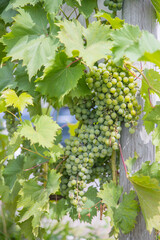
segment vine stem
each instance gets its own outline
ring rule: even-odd
[[[3,231],[5,238],[5,240],[9,239],[8,238],[8,236],[7,229],[6,222],[3,210],[3,203],[1,203],[1,211],[2,221],[3,227]]]
[[[33,151],[24,147],[20,147],[23,149],[30,152],[38,155],[46,159],[50,160],[50,159],[42,155],[38,152],[37,151]]]
[[[57,170],[60,165],[65,161],[66,161],[67,157],[61,161],[56,167],[55,170]]]
[[[116,160],[116,152],[117,151],[113,150],[111,158],[111,162],[112,174],[113,181],[117,184],[117,175]]]
[[[49,162],[50,161],[46,161],[46,162],[41,163],[28,169],[22,170],[24,171],[28,171],[40,166]]]
[[[21,121],[17,116],[10,111],[8,110],[5,111],[9,113],[12,115],[19,121]]]
[[[120,153],[123,165],[125,170],[126,176],[128,179],[128,174],[126,165],[124,159],[122,150],[120,142],[119,141],[119,145]]]
[[[86,28],[88,28],[89,24],[89,20],[90,19],[86,18]]]
[[[60,10],[63,14],[68,21],[69,19],[69,18],[62,9],[61,7]]]
[[[68,68],[73,64],[77,62],[83,58],[81,57],[79,58],[78,58],[74,61],[70,63],[70,64],[65,67]]]
[[[150,89],[151,89],[155,92],[160,95],[160,92],[156,89],[153,87],[152,86],[147,78],[143,72],[139,69],[133,65],[129,63],[126,64],[130,66],[133,68],[142,75],[144,79],[148,85]],[[125,64],[124,66],[126,66]]]

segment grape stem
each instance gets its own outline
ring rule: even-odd
[[[28,171],[38,167],[49,162],[50,161],[46,161],[46,162],[41,163],[35,166],[34,166],[31,168],[23,170],[24,171]]]
[[[70,63],[70,64],[65,67],[68,68],[73,64],[77,62],[83,58],[81,57],[79,58],[78,58],[74,61]]]
[[[126,176],[128,179],[128,174],[126,165],[124,159],[122,149],[120,142],[119,141],[119,145],[120,153],[123,165],[125,170]]]
[[[62,9],[61,7],[60,10],[63,14],[68,21],[69,19],[69,18]]]
[[[142,75],[144,79],[148,85],[150,89],[151,89],[156,93],[160,95],[160,92],[152,86],[147,78],[143,72],[139,69],[133,65],[127,62],[126,64],[132,67],[133,68]],[[126,65],[124,64],[125,69],[126,67]]]
[[[113,181],[117,184],[117,175],[116,160],[116,152],[117,151],[113,150],[111,158],[111,163],[112,173],[112,177]]]
[[[66,157],[56,166],[55,170],[57,170],[60,165],[65,161],[66,161],[67,157]]]
[[[9,113],[12,115],[18,120],[20,121],[20,119],[14,114],[8,110],[5,111]]]
[[[51,159],[44,156],[38,152],[37,151],[33,151],[24,147],[20,147],[23,149],[30,152],[38,155],[42,157],[43,158],[50,160]]]

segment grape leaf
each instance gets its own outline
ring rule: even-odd
[[[68,67],[67,64],[67,57],[65,53],[62,52],[58,54],[57,55],[54,62],[44,70],[44,75],[41,80],[37,82],[37,90],[41,92],[41,93],[50,97],[51,98],[55,97],[61,99],[63,99],[64,96],[69,93],[71,89],[75,88],[79,80],[83,74],[84,66],[79,64],[73,67],[72,65]]]
[[[9,160],[7,166],[5,166],[3,173],[4,180],[6,185],[9,186],[10,189],[12,189],[18,176],[17,175],[22,172],[24,162],[24,158],[23,156],[19,156],[19,157],[16,158],[18,159]]]
[[[158,123],[160,120],[160,105],[156,105],[147,115],[144,119],[144,120],[156,122]]]
[[[160,94],[160,74],[156,71],[153,69],[145,69],[145,73],[144,71],[146,77],[148,80],[151,86],[157,90],[158,92],[159,90],[159,96]]]
[[[68,210],[68,205],[66,199],[63,199],[59,200],[59,201],[55,203],[55,202],[52,203],[51,201],[50,206],[50,210],[52,211],[51,216],[52,219],[57,219],[58,221],[62,220],[63,217],[67,214]]]
[[[14,73],[15,77],[16,89],[17,87],[18,91],[28,92],[30,95],[35,97],[37,93],[35,91],[35,84],[33,80],[34,80],[33,77],[31,81],[29,81],[29,79],[28,75],[26,71],[26,67],[23,66],[19,63]]]
[[[93,217],[97,215],[97,209],[94,207],[97,206],[97,208],[100,204],[100,200],[102,200],[98,197],[97,196],[97,189],[93,187],[89,187],[87,191],[84,195],[87,199],[87,201],[86,201],[82,211],[81,214],[81,219],[79,220],[86,222],[90,222],[91,224],[91,222],[93,218]],[[89,217],[88,215],[89,213]]]
[[[125,56],[126,57],[128,57],[131,61],[135,61],[139,59],[139,58],[143,56],[147,48],[147,52],[151,52],[152,53],[159,49],[160,49],[160,43],[153,35],[146,31],[141,32],[138,26],[134,26],[126,24],[122,28],[114,31],[111,35],[114,42],[113,50],[114,58],[115,61],[118,61]]]
[[[9,160],[13,159],[14,158],[14,154],[18,149],[20,146],[22,142],[22,138],[20,137],[18,132],[15,132],[11,139],[10,140],[9,145],[8,143],[7,155]]]
[[[13,16],[14,18],[17,13],[17,11],[13,9],[13,6],[11,2],[9,2],[9,3],[2,13],[1,16],[1,17],[4,21],[6,24],[14,22],[13,21]]]
[[[90,90],[85,81],[86,77],[85,79],[85,76],[82,76],[82,77],[78,82],[77,86],[72,90],[71,91],[69,95],[73,98],[76,97],[78,98],[81,97],[88,95],[92,94],[91,93],[91,90]]]
[[[15,8],[20,7],[24,7],[24,6],[29,4],[34,6],[35,5],[41,0],[12,0],[13,7]]]
[[[75,53],[76,51],[77,56],[82,57],[85,62],[87,66],[92,67],[95,62],[103,58],[108,54],[110,53],[111,43],[111,41],[109,41],[111,31],[108,26],[103,25],[102,26],[100,22],[94,22],[88,25],[90,26],[86,29],[77,21],[76,20],[71,22],[66,20],[62,21],[57,24],[60,28],[61,31],[59,31],[58,36],[59,40],[64,44],[66,48],[66,52],[69,57],[71,57],[76,54]],[[84,42],[83,36],[84,36],[86,44],[86,46]],[[74,38],[73,35],[73,31],[74,33]]]
[[[151,176],[149,177],[154,178],[158,180],[159,182],[160,180],[160,163],[158,162],[153,162],[152,164],[148,161],[147,161],[143,163],[140,170],[137,172],[136,173],[137,176],[142,176],[140,175],[147,176]]]
[[[31,96],[27,93],[23,92],[25,93],[20,94],[19,98],[14,90],[7,89],[9,90],[3,91],[3,92],[1,97],[5,99],[6,105],[7,106],[14,106],[14,108],[18,108],[19,110],[19,111],[23,112],[24,108],[28,105],[33,105],[33,101]]]
[[[1,0],[0,5],[0,15],[7,6],[9,4],[9,0]]]
[[[147,230],[151,233],[152,229],[154,228],[158,230],[160,230],[160,190],[159,181],[156,179],[149,176],[143,176],[142,174],[137,176],[136,173],[131,177],[129,179],[133,185],[137,193],[139,200],[141,209],[146,222],[146,226]]]
[[[93,16],[97,17],[101,17],[104,18],[109,22],[113,29],[118,29],[122,28],[124,24],[124,20],[119,19],[118,17],[112,18],[111,15],[104,11],[101,11],[97,13]]]
[[[158,12],[160,12],[160,8],[159,1],[157,0],[151,0],[152,3],[155,8]]]
[[[0,91],[2,91],[6,88],[12,87],[11,88],[15,86],[14,81],[13,74],[13,70],[14,64],[9,62],[7,62],[6,65],[1,68],[0,69],[0,80],[1,78],[0,85]]]
[[[0,98],[0,113],[5,112],[7,109],[6,104],[4,99]]]
[[[158,50],[152,53],[146,52],[144,54],[139,60],[143,61],[147,61],[151,62],[155,64],[159,67],[160,67],[160,50]]]
[[[128,194],[124,193],[123,195],[123,199],[117,208],[113,208],[113,212],[114,223],[116,226],[116,227],[121,229],[122,233],[126,234],[130,232],[135,226],[136,222],[136,218],[138,214],[139,208],[138,202],[135,199],[136,195],[134,191],[130,191],[130,193]]]
[[[113,223],[113,212],[112,208],[116,208],[117,206],[117,204],[119,200],[123,190],[123,188],[117,185],[112,181],[109,183],[107,183],[103,185],[103,190],[99,190],[101,191],[96,195],[101,198],[102,198],[102,202],[106,204],[107,208],[108,216],[110,216]]]
[[[63,0],[55,0],[57,1],[49,0],[45,0],[44,3],[45,8],[47,12],[52,13],[57,13],[59,10],[60,5],[62,4]]]
[[[152,141],[155,146],[159,146],[160,142],[160,124],[158,124],[158,125],[155,129],[153,134],[152,135]]]
[[[89,18],[93,12],[96,7],[97,9],[97,0],[91,0],[93,1],[87,0],[81,0],[81,4],[78,4],[81,6],[78,6],[78,8],[79,12],[83,14],[85,18]]]
[[[135,151],[134,157],[133,158],[129,157],[130,158],[126,160],[125,163],[128,169],[128,172],[131,173],[132,172],[132,168],[136,161],[137,161],[138,157],[137,153]]]
[[[52,118],[46,115],[41,115],[43,116],[37,116],[33,121],[35,128],[33,128],[32,124],[33,123],[28,120],[25,120],[19,128],[18,131],[21,137],[25,137],[26,139],[30,140],[31,144],[35,144],[37,143],[43,147],[47,147],[48,148],[52,147],[52,146],[54,139],[55,141],[57,130],[61,128],[52,120]]]
[[[58,46],[58,41],[52,33],[48,34],[47,27],[48,22],[45,11],[40,6],[30,7],[32,6],[27,6],[22,9],[18,9],[19,13],[14,19],[15,21],[11,28],[11,32],[10,32],[3,36],[2,42],[6,45],[6,51],[8,56],[12,57],[12,60],[23,60],[23,64],[27,66],[28,73],[30,79],[35,75],[40,68],[48,62],[49,58],[54,58],[55,52]]]
[[[58,175],[54,169],[50,171],[48,175],[48,179],[46,187],[38,185],[37,181],[35,178],[27,181],[24,181],[20,184],[22,184],[22,188],[19,193],[20,197],[21,196],[19,200],[18,201],[18,207],[23,207],[23,214],[22,215],[19,221],[20,223],[25,221],[31,217],[33,216],[32,223],[33,231],[32,231],[35,236],[39,235],[38,234],[38,229],[40,225],[40,222],[41,218],[45,212],[48,212],[49,204],[49,196],[52,192],[53,195],[58,190],[59,186],[59,180],[60,176],[59,172]],[[25,208],[26,211],[24,211]]]

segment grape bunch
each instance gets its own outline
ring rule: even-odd
[[[6,121],[6,126],[8,133],[9,138],[11,138],[16,130],[17,130],[17,125],[18,127],[19,122],[11,113],[15,114],[14,115],[18,117],[18,111],[13,107],[8,107],[8,110],[12,113],[7,112],[6,111],[3,117]]]
[[[123,1],[124,0],[105,0],[104,2],[104,6],[108,7],[108,9],[114,12],[116,12],[122,9]]]
[[[128,132],[134,133],[141,111],[141,107],[138,103],[136,98],[137,86],[136,81],[130,72],[124,68],[119,67],[115,65],[112,59],[108,57],[105,63],[101,63],[91,69],[86,75],[86,83],[91,90],[91,94],[85,97],[75,98],[69,103],[70,112],[75,115],[78,121],[80,121],[79,128],[75,130],[75,135],[65,141],[66,144],[65,151],[66,160],[61,181],[61,189],[62,195],[69,197],[71,203],[76,207],[78,212],[82,210],[86,200],[85,193],[85,189],[88,183],[92,182],[96,179],[99,179],[100,183],[100,187],[102,187],[103,183],[112,179],[112,173],[110,159],[114,150],[118,150],[118,142],[120,138],[121,128],[122,121],[124,122],[126,127],[130,128]]]

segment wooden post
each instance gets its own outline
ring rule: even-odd
[[[134,167],[133,172],[134,172],[140,169],[142,163],[146,161],[151,161],[152,163],[155,159],[155,148],[152,144],[151,140],[151,136],[148,136],[143,125],[142,116],[141,114],[136,132],[132,135],[128,133],[130,132],[123,126],[121,141],[122,148],[123,154],[125,160],[129,158],[129,157],[133,157],[136,151],[139,157]],[[123,19],[128,23],[134,25],[139,25],[140,29],[144,29],[150,32],[156,36],[157,34],[156,17],[155,12],[152,5],[150,0],[124,0],[122,15]],[[121,234],[119,240],[155,240],[155,232],[153,231],[151,236],[146,229],[145,222],[141,212],[137,218],[137,223],[135,229],[130,233],[126,235]],[[129,192],[132,188],[131,184],[126,178],[124,168],[121,160],[120,162],[120,183],[124,188],[124,192]],[[144,101],[138,96],[139,103],[141,104],[143,109]]]

